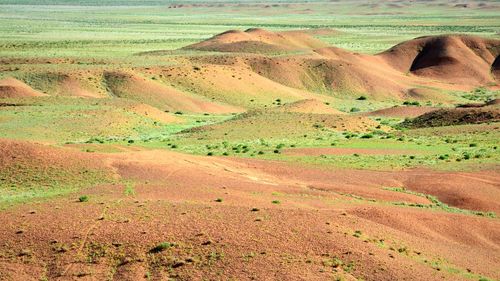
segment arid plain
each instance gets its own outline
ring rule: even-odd
[[[68,1],[0,0],[0,280],[459,280],[500,281],[500,154],[498,150],[500,135],[500,4],[496,1],[236,1]]]

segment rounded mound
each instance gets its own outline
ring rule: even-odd
[[[389,50],[378,55],[388,63],[397,69],[404,72],[410,72],[416,75],[425,77],[434,78],[453,83],[458,83],[472,85],[484,84],[492,82],[491,70],[495,60],[500,53],[500,40],[488,39],[473,36],[461,35],[444,35],[442,36],[423,37],[404,42],[395,46]]]
[[[104,72],[105,81],[113,95],[124,98],[126,98],[150,105],[159,109],[173,112],[178,111],[182,111],[204,113],[228,113],[242,111],[234,107],[227,105],[223,105],[208,101],[203,98],[188,94],[177,90],[164,84],[138,75],[134,73],[113,71],[115,72]]]
[[[45,96],[45,94],[39,92],[33,89],[26,84],[16,79],[12,78],[6,78],[0,81],[0,98],[13,98],[28,97],[32,97]]]
[[[403,126],[413,128],[417,128],[434,127],[455,125],[472,124],[476,124],[488,122],[496,122],[500,121],[500,110],[498,107],[486,106],[479,108],[462,108],[442,109],[430,112],[417,117],[415,119],[403,122]]]
[[[249,28],[243,32],[232,30],[224,32],[204,41],[184,47],[183,49],[206,51],[229,52],[264,53],[279,52],[283,52],[319,48],[327,46],[323,42],[303,32],[274,32],[258,28]]]

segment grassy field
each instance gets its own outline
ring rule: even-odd
[[[245,29],[251,27],[260,27],[272,30],[319,28],[332,28],[338,30],[339,34],[318,36],[323,40],[336,46],[361,52],[374,53],[382,51],[401,41],[424,35],[448,33],[466,33],[496,38],[500,29],[499,8],[462,8],[451,5],[427,5],[417,2],[407,6],[384,3],[371,6],[355,1],[343,1],[339,2],[319,1],[304,3],[300,1],[279,1],[272,6],[265,3],[241,1],[237,4],[221,1],[221,5],[211,5],[195,1],[187,1],[183,7],[175,8],[175,1],[121,1],[117,0],[103,1],[15,1],[1,0],[0,5],[0,32],[1,36],[0,57],[42,57],[117,58],[140,62],[132,56],[137,52],[175,49],[202,40],[229,29]]]

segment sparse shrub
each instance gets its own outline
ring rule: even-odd
[[[273,152],[276,154],[280,154],[280,150],[279,149],[275,149]]]
[[[260,151],[256,154],[261,155],[265,154],[264,153],[263,151]]]
[[[99,138],[95,137],[93,138],[92,138],[86,141],[85,143],[98,143],[103,144],[105,141]]]
[[[214,202],[220,202],[218,203],[223,202],[223,199],[222,198],[218,198],[214,200],[216,201]]]
[[[272,203],[275,204],[279,204],[282,203],[278,200],[273,200]]]
[[[352,112],[358,112],[361,110],[358,108],[354,107],[350,109],[350,112],[354,113]]]
[[[477,147],[477,144],[475,143],[471,143],[470,142],[469,147]]]
[[[167,242],[163,242],[161,243],[160,243],[154,247],[148,252],[153,253],[158,253],[170,248],[174,246],[175,246],[175,244]]]
[[[81,196],[79,198],[79,202],[87,202],[89,199],[90,198],[86,195]]]
[[[213,152],[209,152],[208,151],[207,156],[213,156]]]
[[[441,155],[437,158],[440,160],[445,160],[449,158],[449,155],[447,154],[443,154],[445,155]]]
[[[357,100],[367,100],[367,97],[362,95],[363,96],[358,97]]]
[[[315,124],[314,123],[313,128],[318,129],[324,128],[324,125],[322,124]]]
[[[409,253],[409,251],[407,247],[405,246],[398,248],[398,251],[399,253],[408,255]]]
[[[175,112],[174,114],[178,115],[182,115],[183,113],[180,111]]]
[[[404,104],[402,105],[413,106],[420,106],[420,102],[416,101],[406,101],[402,103]]]
[[[373,134],[365,134],[361,136],[361,138],[366,139],[373,138]]]

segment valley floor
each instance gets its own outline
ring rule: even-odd
[[[60,163],[102,170],[111,181],[84,190],[26,204],[5,207],[0,218],[0,280],[11,280],[252,280],[495,280],[500,278],[500,223],[493,214],[499,212],[500,174],[497,170],[474,172],[438,172],[426,169],[414,169],[399,171],[379,171],[348,169],[326,169],[279,161],[223,157],[197,156],[163,150],[135,149],[114,153],[83,153],[73,148],[57,148],[4,140],[1,147],[4,157],[11,157],[7,151],[22,148],[26,153],[18,156],[21,164],[26,159],[43,159],[56,166]]]

